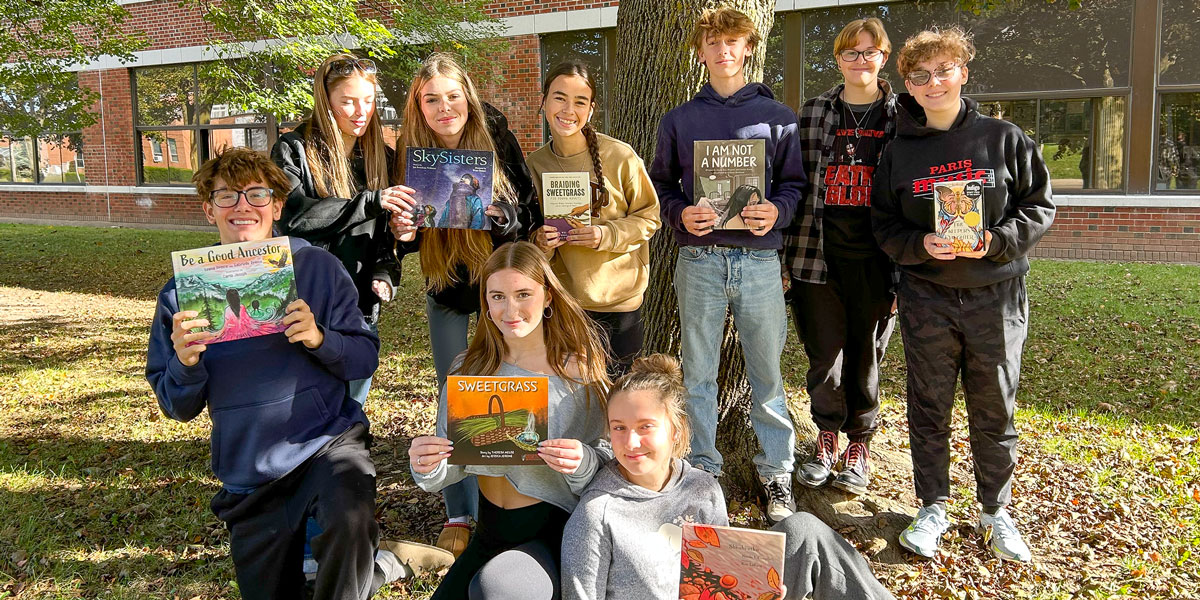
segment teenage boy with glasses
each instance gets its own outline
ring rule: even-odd
[[[879,74],[891,52],[891,43],[879,18],[850,21],[835,39],[834,52],[844,82],[805,103],[799,114],[802,155],[810,185],[804,206],[785,235],[784,283],[790,286],[790,303],[796,328],[809,360],[807,381],[813,420],[819,431],[812,459],[797,469],[797,481],[811,488],[832,485],[855,495],[866,493],[870,481],[869,446],[879,408],[879,366],[893,329],[895,265],[879,248],[871,228],[870,217],[873,176],[881,154],[895,132],[895,94]],[[849,443],[843,456],[838,453],[838,433],[845,432]],[[842,467],[835,477],[834,468],[840,462]]]
[[[945,505],[950,496],[950,427],[956,384],[961,375],[967,412],[978,499],[983,508],[978,526],[993,553],[1002,559],[1028,562],[1032,554],[1007,512],[1016,462],[1017,434],[1014,423],[1021,354],[1029,324],[1024,274],[1030,270],[1027,256],[1051,224],[1055,213],[1047,169],[1036,143],[1015,124],[981,115],[976,102],[960,96],[975,50],[967,35],[958,28],[922,32],[907,40],[899,55],[899,70],[909,92],[898,97],[897,138],[887,147],[876,172],[872,209],[873,229],[882,249],[900,265],[899,312],[907,366],[908,421],[916,494],[923,504],[915,521],[899,536],[902,547],[927,558],[935,556],[942,534],[950,527]],[[940,191],[954,186],[975,190],[983,198],[978,223],[985,233],[974,247],[934,234],[934,204]]]
[[[674,272],[681,328],[684,383],[688,391],[688,415],[693,426],[691,463],[718,476],[724,460],[716,448],[718,358],[727,310],[731,310],[740,338],[751,390],[751,421],[763,451],[753,459],[768,496],[767,517],[775,523],[795,512],[791,488],[795,434],[786,403],[780,368],[780,357],[786,336],[786,311],[780,279],[778,251],[782,244],[782,228],[790,222],[805,187],[794,114],[775,99],[767,85],[746,82],[744,63],[761,39],[750,19],[740,12],[726,7],[702,12],[692,34],[691,45],[708,72],[709,80],[693,99],[669,111],[660,122],[655,158],[648,173],[659,195],[663,222],[671,226],[680,251]],[[765,139],[766,180],[763,189],[767,201],[747,206],[739,213],[750,230],[714,230],[718,217],[712,208],[693,205],[693,148],[696,140]]]

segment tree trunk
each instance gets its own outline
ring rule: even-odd
[[[616,74],[610,87],[610,133],[631,145],[648,164],[653,160],[658,124],[666,112],[693,97],[706,80],[706,73],[687,41],[699,12],[720,3],[713,0],[621,0],[617,22]],[[726,484],[734,493],[759,495],[762,491],[752,461],[759,447],[749,420],[750,397],[740,345],[731,319],[727,316],[720,358],[717,445],[725,459]],[[798,507],[814,514],[842,533],[857,539],[870,555],[890,563],[901,558],[893,543],[900,528],[907,524],[906,512],[893,501],[875,496],[854,500],[835,490],[810,490],[794,485]],[[673,278],[678,250],[670,230],[664,226],[651,241],[651,275],[643,311],[646,351],[679,355],[680,332]],[[748,15],[756,24],[763,40],[747,64],[747,81],[761,81],[766,39],[774,18],[775,0],[734,0],[726,3]],[[797,460],[806,460],[817,434],[806,410],[797,411],[795,402],[790,403],[800,449]],[[897,452],[874,452],[876,463],[888,463],[887,468],[907,471],[907,457]]]

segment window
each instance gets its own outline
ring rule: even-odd
[[[1187,93],[1161,94],[1159,109],[1159,136],[1155,149],[1154,186],[1156,190],[1190,190],[1194,194],[1200,182],[1200,92]]]
[[[1163,85],[1200,85],[1200,58],[1197,54],[1197,49],[1200,45],[1200,30],[1196,25],[1200,20],[1200,4],[1193,0],[1161,0],[1161,16],[1159,78],[1159,83]]]
[[[35,178],[34,166],[34,147],[31,138],[22,138],[14,139],[0,136],[0,182],[19,183],[33,183]]]
[[[585,63],[589,68],[596,85],[596,109],[592,119],[593,126],[599,131],[606,131],[606,109],[608,104],[607,87],[610,57],[615,54],[615,29],[603,29],[599,30],[575,31],[541,35],[540,45],[541,47],[542,81],[550,69],[567,60],[578,60]],[[545,141],[549,141],[550,133],[543,119],[542,126]]]
[[[141,184],[164,185],[189,185],[193,174],[200,164],[226,148],[247,147],[263,151],[269,150],[266,116],[215,102],[216,94],[221,88],[234,84],[219,79],[203,64],[135,69],[134,74],[134,102],[135,128],[139,137],[139,180]]]
[[[83,167],[81,135],[77,133],[70,134],[41,136],[37,140],[36,152],[38,165],[38,183],[84,183],[86,179]]]

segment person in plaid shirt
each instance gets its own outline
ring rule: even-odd
[[[864,494],[869,484],[869,441],[875,430],[879,403],[878,368],[894,326],[894,266],[873,238],[870,220],[873,173],[883,149],[895,134],[895,97],[886,81],[877,77],[890,56],[891,43],[879,18],[860,19],[847,24],[835,40],[834,53],[845,82],[806,102],[798,114],[803,162],[810,183],[804,207],[785,233],[784,286],[790,286],[789,300],[796,328],[810,362],[807,377],[813,420],[820,431],[813,457],[795,472],[800,483],[815,488],[830,484],[853,494]],[[838,453],[838,432],[846,432],[849,444],[842,458]],[[833,472],[839,462],[843,465],[839,473]]]

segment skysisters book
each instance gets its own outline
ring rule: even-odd
[[[934,186],[934,200],[935,232],[938,237],[952,240],[952,246],[955,253],[983,250],[985,245],[984,231],[986,226],[983,219],[983,181],[979,180],[937,182]]]
[[[590,175],[585,172],[542,173],[541,191],[545,224],[553,226],[559,231],[560,239],[564,238],[571,229],[577,229],[590,225],[590,211],[592,192]]]
[[[741,211],[744,207],[765,201],[763,189],[766,180],[765,167],[765,139],[747,139],[743,140],[698,140],[694,142],[694,166],[693,205],[706,206],[717,212],[718,219],[714,229],[750,229],[741,218]]]
[[[409,147],[406,152],[405,184],[416,191],[415,223],[417,227],[426,227],[487,230],[491,228],[491,222],[483,212],[492,203],[495,161],[494,153],[490,151],[458,150],[439,148]]]
[[[449,458],[449,464],[470,465],[539,465],[544,463],[537,454],[537,444],[548,438],[548,402],[549,378],[543,377],[449,376],[447,380],[447,435],[454,443],[454,449]]]
[[[785,534],[778,532],[687,523],[683,525],[681,545],[681,565],[679,596],[680,600],[706,600],[722,598],[729,600],[782,600],[782,575],[784,564]]]
[[[202,330],[214,333],[215,337],[198,343],[211,344],[282,332],[287,328],[282,324],[286,306],[297,298],[291,249],[288,237],[278,237],[260,241],[218,245],[171,253],[175,279],[177,299],[180,310],[194,310],[211,324]]]

